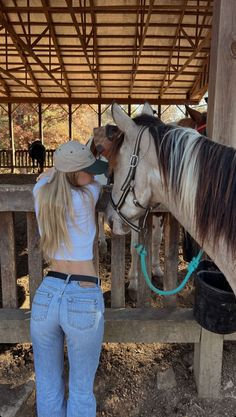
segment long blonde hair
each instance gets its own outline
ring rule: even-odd
[[[78,187],[77,182],[78,172],[66,173],[57,171],[53,181],[42,186],[38,191],[36,197],[39,209],[38,214],[38,221],[40,230],[41,240],[40,245],[46,259],[52,259],[63,242],[67,249],[71,249],[71,244],[67,224],[68,215],[73,222],[74,218],[74,213],[72,201],[72,196],[71,185],[82,191],[86,188],[84,187]]]

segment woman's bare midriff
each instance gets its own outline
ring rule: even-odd
[[[84,275],[93,276],[97,276],[94,265],[93,260],[81,261],[58,260],[53,259],[50,263],[50,268],[51,270],[67,274]],[[80,285],[84,287],[94,287],[95,285],[94,283],[88,282],[80,282]]]

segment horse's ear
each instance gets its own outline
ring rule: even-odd
[[[130,128],[136,126],[132,119],[129,117],[121,107],[121,106],[116,103],[116,102],[113,102],[111,110],[113,119],[115,123],[122,132],[124,132],[128,130]]]
[[[142,113],[143,114],[150,115],[148,116],[153,116],[154,114],[154,112],[151,106],[148,102],[145,102],[143,106]]]
[[[187,105],[185,105],[186,110],[189,115],[192,119],[193,120],[197,123],[201,123],[202,119],[202,113],[194,109],[193,109]]]

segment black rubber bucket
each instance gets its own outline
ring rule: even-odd
[[[200,263],[195,274],[195,296],[193,312],[196,321],[204,328],[212,332],[220,334],[229,334],[236,331],[236,298],[224,275],[219,270],[213,262],[208,260],[205,260],[200,262]]]

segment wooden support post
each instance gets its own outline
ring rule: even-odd
[[[175,218],[173,217],[171,213],[166,213],[164,222],[165,250],[165,259],[164,282],[164,290],[170,290],[176,288],[177,284],[178,264],[178,256],[179,234],[179,224]],[[176,295],[174,295],[165,297],[165,300],[168,305],[172,305],[176,304]]]
[[[111,306],[112,308],[125,307],[125,236],[120,236],[112,234],[112,238],[111,259]]]
[[[35,213],[33,212],[27,212],[27,231],[28,253],[28,258],[29,280],[30,304],[31,304],[35,292],[42,280],[43,276],[43,271],[42,264],[43,262],[42,257],[42,253],[40,249],[40,239]]]
[[[131,109],[131,105],[129,102],[128,107],[128,114],[130,118],[131,116],[131,112],[132,114]]]
[[[100,127],[102,124],[102,120],[100,119],[102,119],[101,104],[98,104],[98,126]]]
[[[2,289],[2,301],[3,307],[18,307],[16,284],[16,269],[15,246],[14,225],[12,212],[1,212],[0,215],[0,255],[1,267]]]
[[[42,105],[40,102],[38,105],[38,115],[39,131],[39,138],[43,144],[44,141],[43,132],[42,114],[43,116],[42,109]]]
[[[72,112],[72,104],[68,104],[68,119],[69,135],[69,140],[73,140],[73,127]]]
[[[9,133],[11,152],[12,157],[11,160],[11,172],[14,173],[15,161],[15,149],[14,136],[13,123],[13,119],[12,114],[13,116],[12,104],[10,103],[8,103],[8,115],[9,129]]]
[[[145,248],[147,252],[146,263],[147,271],[150,279],[152,275],[152,220],[153,220],[150,214],[147,219],[146,226],[145,230],[142,230],[139,234],[139,241]],[[140,259],[138,259],[138,263],[137,267],[138,273],[138,282],[137,303],[137,307],[146,307],[150,306],[151,302],[151,291],[146,282],[142,271]]]
[[[220,142],[231,146],[236,147],[236,99],[236,33],[235,29],[236,13],[235,0],[216,0],[213,5],[213,17],[212,36],[210,62],[209,92],[208,99],[208,108],[207,129],[209,136]]]
[[[201,332],[201,336],[200,343],[194,343],[194,371],[198,394],[200,398],[219,398],[221,383],[222,358],[223,350],[223,342],[224,336],[210,332],[202,328]]]

